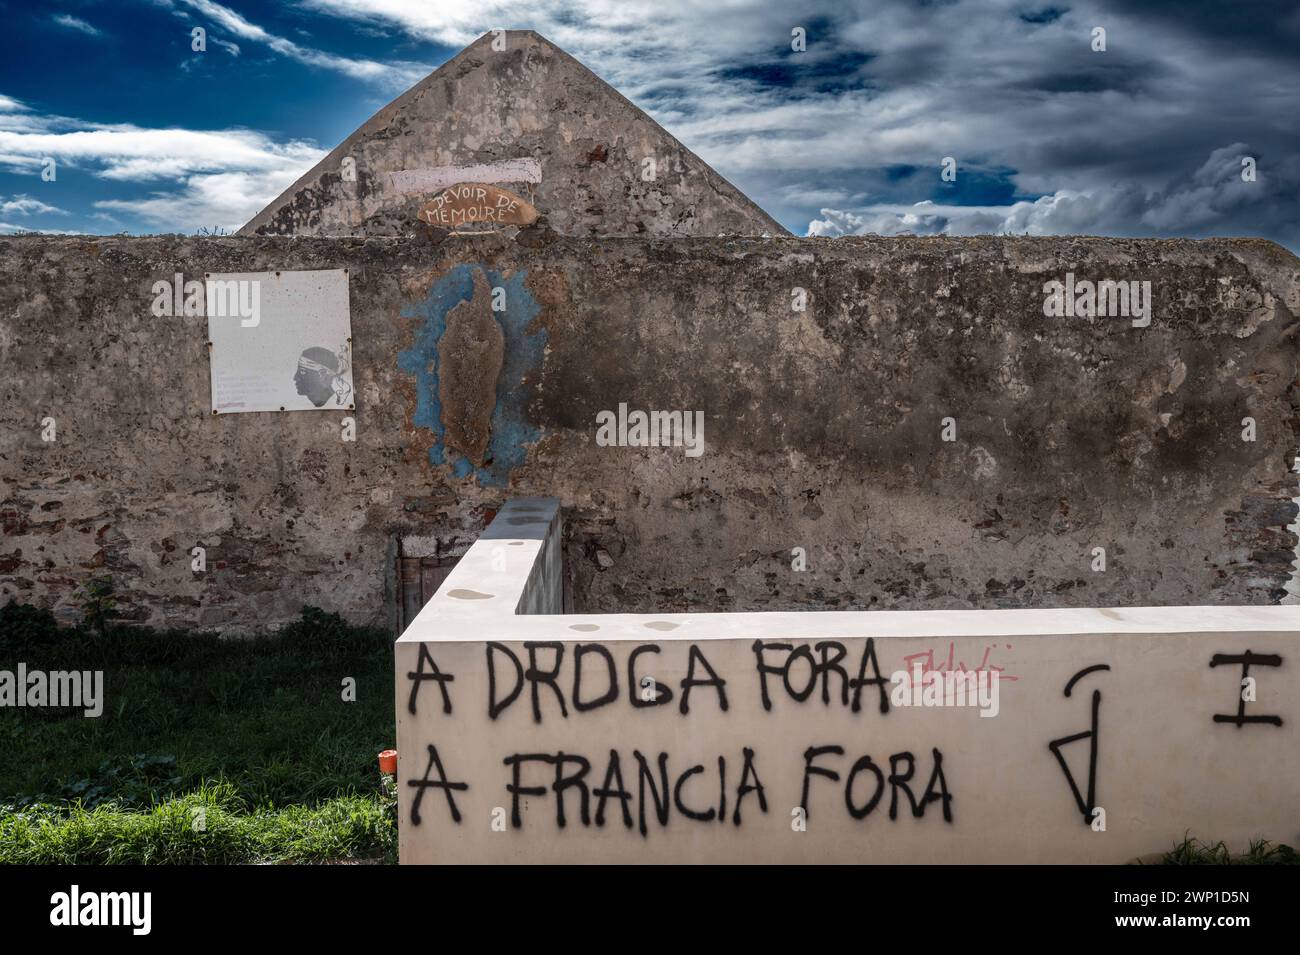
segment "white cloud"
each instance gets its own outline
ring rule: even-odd
[[[192,175],[184,179],[182,190],[154,192],[142,199],[103,200],[93,203],[96,209],[134,216],[163,230],[192,232],[201,227],[216,228],[235,231],[292,183],[300,173],[295,171],[231,171],[233,172]]]
[[[46,235],[59,235],[78,234],[77,230],[44,229],[34,228],[28,225],[23,225],[0,221],[0,233],[6,234],[23,233],[34,233]]]
[[[404,90],[429,73],[431,68],[421,64],[405,61],[386,63],[365,59],[349,58],[302,46],[286,38],[275,35],[248,20],[230,8],[210,0],[178,0],[229,33],[247,41],[262,44],[279,54],[310,66],[330,70],[396,90]],[[240,47],[232,43],[224,43],[228,50],[237,56]]]
[[[270,172],[289,169],[304,170],[325,154],[312,144],[300,141],[277,143],[260,133],[236,129],[211,131],[180,129],[152,129],[126,125],[99,126],[92,124],[69,131],[9,131],[0,119],[0,154],[42,157],[47,156],[75,165],[86,163],[94,167],[97,176],[111,180],[132,181],[172,178],[196,172],[216,172],[234,169]]]
[[[500,0],[429,2],[418,0],[306,0],[304,5],[332,14],[362,21],[392,23],[414,36],[454,46],[462,46],[494,28],[511,29],[520,28],[520,23],[554,25],[559,4],[543,0],[525,6]],[[569,5],[575,18],[589,21],[594,31],[604,24],[591,18],[591,4],[580,1]]]
[[[53,22],[63,27],[81,32],[91,36],[103,36],[102,31],[89,23],[77,17],[66,14],[59,14],[51,18]]]
[[[53,213],[58,214],[67,214],[65,210],[45,203],[24,194],[20,194],[7,201],[0,201],[0,214],[7,215],[36,215]]]
[[[1117,206],[1126,205],[1127,192],[1117,189],[1091,194],[1064,190],[1032,201],[1022,201],[1004,206],[964,206],[940,204],[927,200],[908,205],[882,203],[866,206],[856,210],[820,209],[821,218],[810,221],[807,232],[809,236],[877,235],[937,235],[1017,234],[1040,235],[1079,234],[1105,232],[1104,225],[1115,217]]]
[[[145,222],[168,230],[191,231],[201,225],[237,229],[325,155],[324,149],[302,140],[278,142],[261,133],[244,129],[206,130],[144,128],[128,124],[100,125],[60,116],[42,116],[29,111],[0,112],[0,163],[28,172],[39,172],[44,157],[51,157],[60,165],[82,169],[99,178],[121,183],[158,183],[160,187],[143,198],[100,200],[94,206],[103,211],[135,215]],[[4,213],[42,211],[28,204],[25,209],[15,205],[13,209],[0,206]],[[13,204],[27,197],[14,197]]]
[[[1264,168],[1253,182],[1243,181],[1241,159],[1252,152],[1244,142],[1216,148],[1189,179],[1174,178],[1157,189],[1147,190],[1128,183],[1085,191],[1062,189],[1037,199],[1000,206],[963,206],[938,204],[927,200],[910,205],[874,204],[851,210],[824,208],[808,226],[808,236],[931,234],[969,235],[986,234],[1066,235],[1073,234],[1127,235],[1223,235],[1223,222],[1251,222],[1257,229],[1284,237],[1292,211],[1287,199],[1300,193],[1300,157],[1289,157]]]

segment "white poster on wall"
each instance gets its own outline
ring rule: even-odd
[[[205,305],[207,317],[211,376],[211,407],[213,413],[349,409],[354,408],[348,278],[347,269],[205,274]]]

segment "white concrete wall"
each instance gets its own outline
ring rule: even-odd
[[[1121,862],[1169,848],[1187,832],[1243,850],[1252,837],[1287,842],[1300,838],[1300,763],[1298,759],[1300,607],[626,615],[560,615],[559,510],[554,500],[530,499],[508,504],[396,645],[401,861],[406,862]],[[905,705],[890,677],[919,665],[924,671],[976,670],[987,692],[983,707]],[[1254,654],[1255,698],[1236,725],[1242,664],[1222,657]],[[531,654],[541,676],[558,668],[555,682],[528,678]],[[1055,740],[1079,791],[1078,800],[1051,745]],[[655,794],[665,753],[668,791]],[[581,657],[581,682],[575,687],[575,657]],[[429,786],[444,779],[465,788]]]

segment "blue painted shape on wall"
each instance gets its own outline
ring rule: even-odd
[[[526,461],[528,447],[542,438],[544,430],[529,423],[527,415],[532,389],[524,386],[525,375],[541,368],[547,336],[545,329],[529,334],[527,328],[541,309],[524,284],[528,270],[520,270],[509,277],[480,265],[458,265],[432,287],[423,301],[406,306],[401,316],[423,320],[412,346],[397,355],[397,368],[416,378],[417,405],[412,423],[430,431],[435,439],[427,454],[433,467],[449,465],[454,476],[461,479],[474,475],[481,486],[507,486],[512,471]],[[476,468],[466,457],[444,446],[445,431],[439,392],[439,343],[446,330],[446,316],[456,306],[473,298],[475,271],[482,271],[490,288],[505,288],[505,310],[491,313],[502,329],[504,341],[504,360],[497,386],[486,465]]]

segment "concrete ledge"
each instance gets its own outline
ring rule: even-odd
[[[560,510],[554,499],[526,498],[506,505],[395,646],[402,862],[1120,862],[1169,848],[1187,832],[1243,850],[1252,837],[1292,843],[1300,836],[1298,763],[1300,608],[1287,606],[893,612],[561,615]],[[1243,675],[1255,682],[1242,702]]]

